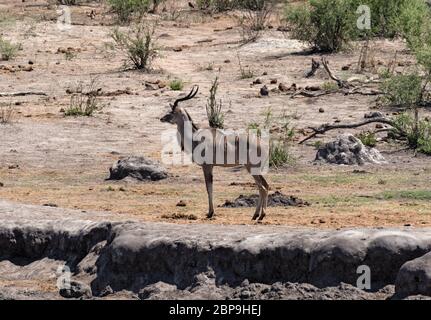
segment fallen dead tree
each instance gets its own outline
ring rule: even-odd
[[[314,76],[317,71],[320,67],[321,64],[331,80],[335,81],[337,83],[338,89],[330,90],[313,90],[313,91],[305,89],[299,90],[291,94],[291,98],[294,98],[300,96],[311,98],[319,97],[336,93],[341,93],[345,95],[352,95],[356,94],[370,96],[374,96],[383,94],[383,92],[379,90],[372,88],[368,88],[363,85],[371,83],[369,82],[361,83],[360,85],[356,85],[352,82],[347,81],[341,79],[332,72],[329,66],[329,63],[327,59],[323,57],[320,63],[312,58],[311,70],[306,73],[305,77],[310,78]]]
[[[0,92],[0,97],[14,97],[21,96],[34,95],[47,96],[47,94],[43,92],[38,92],[27,91],[23,92],[16,92],[4,93]]]
[[[352,129],[364,126],[373,123],[379,123],[389,125],[395,129],[400,136],[406,136],[407,134],[401,130],[397,124],[393,120],[383,117],[377,117],[373,118],[367,119],[360,122],[349,124],[324,124],[319,127],[307,127],[314,132],[304,139],[299,142],[300,145],[311,139],[315,137],[319,134],[324,134],[329,131],[339,129]]]

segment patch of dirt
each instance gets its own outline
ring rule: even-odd
[[[306,201],[300,199],[293,196],[286,196],[277,190],[275,193],[268,195],[268,206],[273,207],[283,206],[285,207],[294,206],[298,207],[309,206],[312,205]],[[247,196],[241,195],[233,201],[225,200],[227,201],[221,206],[227,208],[250,207],[256,207],[259,197],[259,195],[255,194]]]

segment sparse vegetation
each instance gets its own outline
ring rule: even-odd
[[[201,10],[206,10],[212,12],[221,12],[233,9],[235,6],[235,0],[198,0],[196,1],[197,7]]]
[[[65,111],[64,116],[91,116],[97,111],[103,109],[104,105],[100,100],[99,94],[100,90],[98,86],[97,78],[92,78],[90,82],[86,88],[83,82],[79,82],[75,89],[72,92],[70,99],[69,107]]]
[[[375,147],[377,144],[377,139],[375,135],[375,133],[366,131],[368,132],[363,132],[359,134],[357,136],[365,146],[371,147]]]
[[[16,45],[5,39],[3,39],[0,35],[0,60],[6,61],[11,60],[16,56],[20,47],[20,45]]]
[[[211,86],[210,91],[210,96],[207,101],[206,108],[208,120],[210,127],[223,129],[224,125],[224,115],[222,112],[222,106],[223,108],[222,100],[217,101],[217,92],[219,83],[218,82],[218,77],[216,77]]]
[[[242,15],[238,17],[238,21],[240,28],[241,36],[244,43],[252,42],[257,40],[266,26],[271,15],[274,5],[273,1],[267,0],[247,0],[245,1],[240,1],[241,7],[245,9]]]
[[[157,56],[158,52],[156,45],[155,37],[156,23],[145,22],[141,22],[132,26],[131,26],[128,32],[123,32],[118,28],[114,29],[111,36],[115,43],[115,48],[127,57],[126,66],[132,64],[133,67],[140,70],[149,70],[153,59]]]
[[[182,80],[180,79],[174,79],[170,81],[169,84],[170,89],[174,91],[179,91],[183,90],[184,86],[184,84]]]
[[[322,86],[322,89],[326,91],[334,91],[339,89],[338,85],[336,84],[338,83],[328,81],[326,82],[324,82]]]
[[[108,4],[110,5],[112,10],[117,16],[119,22],[124,23],[131,21],[132,17],[136,17],[140,20],[146,12],[147,13],[150,7],[150,0],[108,0]]]
[[[414,149],[425,154],[431,155],[431,123],[426,119],[418,119],[414,114],[412,117],[411,113],[407,112],[397,116],[394,120],[395,124],[394,128],[391,132],[391,136],[395,138],[400,139],[398,138],[406,139],[409,146]]]
[[[398,35],[415,34],[419,34],[423,24],[429,21],[430,13],[424,0],[401,0],[397,1],[371,0],[308,0],[307,2],[299,5],[293,4],[288,4],[286,8],[285,17],[287,22],[292,28],[292,34],[295,38],[307,42],[315,49],[326,52],[335,52],[349,46],[349,42],[364,36],[380,36],[393,38]],[[357,20],[360,16],[355,12],[360,5],[369,5],[372,14],[371,25],[371,30],[359,30],[357,27]]]
[[[255,122],[248,124],[248,130],[256,130],[258,135],[261,135],[262,130],[267,130],[270,134],[269,157],[269,166],[273,168],[279,168],[293,162],[293,158],[289,151],[289,145],[292,141],[294,136],[294,130],[290,124],[290,117],[284,112],[278,115],[274,115],[270,107],[264,113],[264,119],[262,123]]]
[[[14,112],[14,110],[11,104],[3,105],[5,104],[0,104],[0,123],[1,125],[8,124],[11,122]]]
[[[348,46],[350,41],[357,37],[358,30],[356,26],[356,18],[355,14],[357,7],[353,1],[347,0],[310,0],[305,3],[300,5],[288,4],[286,8],[285,15],[288,24],[291,25],[293,37],[308,43],[315,49],[324,52],[336,52]]]
[[[244,67],[242,64],[239,54],[237,54],[238,63],[240,72],[240,79],[249,79],[254,77],[254,73],[250,67]]]

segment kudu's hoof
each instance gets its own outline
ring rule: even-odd
[[[253,222],[255,220],[258,219],[259,215],[257,214],[258,215],[254,215],[252,219]]]

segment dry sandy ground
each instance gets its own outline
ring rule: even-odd
[[[270,85],[270,79],[275,78],[289,86],[294,83],[301,87],[329,81],[321,74],[311,79],[304,79],[304,73],[309,67],[312,55],[300,54],[307,47],[275,29],[279,24],[275,18],[273,24],[256,43],[241,45],[236,20],[227,15],[206,16],[188,10],[187,1],[178,6],[186,10],[176,22],[162,17],[157,32],[161,53],[151,73],[124,70],[122,56],[108,51],[113,21],[104,8],[96,5],[72,7],[73,28],[68,31],[60,31],[56,24],[56,8],[41,1],[0,0],[0,33],[6,38],[23,45],[16,60],[0,63],[4,66],[28,65],[30,59],[33,63],[33,72],[0,70],[0,92],[27,91],[44,91],[48,96],[0,97],[0,104],[12,104],[15,111],[12,124],[0,125],[0,183],[0,198],[24,203],[39,204],[54,204],[60,207],[111,212],[115,216],[151,221],[168,221],[162,215],[177,213],[194,214],[198,220],[175,220],[179,223],[206,223],[207,200],[202,173],[197,166],[167,167],[173,176],[164,181],[152,183],[113,182],[105,181],[110,166],[123,155],[143,155],[159,161],[162,146],[160,140],[161,132],[171,127],[158,121],[173,100],[180,94],[167,88],[155,91],[147,90],[144,82],[180,78],[185,81],[184,95],[193,84],[199,84],[201,89],[197,98],[184,104],[195,121],[200,124],[206,120],[205,105],[211,81],[218,75],[221,81],[219,92],[225,103],[226,127],[239,129],[264,118],[262,114],[270,106],[276,115],[284,110],[292,116],[292,124],[297,130],[297,138],[303,138],[300,129],[338,119],[348,122],[358,120],[375,106],[375,97],[333,94],[318,98],[291,98],[285,94],[273,93],[264,98],[258,96],[260,86],[250,85],[255,78],[260,78],[271,89],[279,85]],[[315,149],[312,145],[292,146],[291,151],[296,164],[271,172],[268,176],[272,189],[297,196],[312,203],[311,207],[293,208],[270,208],[265,223],[326,228],[358,226],[431,226],[430,158],[403,151],[403,147],[382,143],[378,147],[390,163],[381,166],[341,167],[314,164]],[[106,92],[128,89],[133,93],[101,98],[107,106],[92,117],[64,117],[60,110],[68,107],[70,98],[66,91],[80,81],[88,83],[93,76],[98,76],[99,86]],[[251,177],[244,172],[234,172],[228,169],[215,169],[215,204],[219,205],[240,195],[256,193]],[[375,60],[387,64],[398,50],[399,71],[413,59],[403,51],[402,42],[376,41]],[[216,224],[250,224],[253,209],[233,209],[217,208]],[[328,56],[332,69],[344,78],[352,77],[355,71],[341,71],[344,65],[357,63],[358,51],[356,47],[349,52]],[[243,65],[254,71],[254,78],[241,80],[237,57],[239,53]],[[81,49],[70,59],[57,51],[60,47]],[[327,141],[340,132],[333,132],[317,140]],[[180,200],[186,201],[187,207],[176,207]],[[95,9],[96,19],[91,19],[87,14]],[[214,70],[206,70],[211,63]],[[397,110],[383,110],[390,114]],[[181,46],[182,52],[173,51]]]

